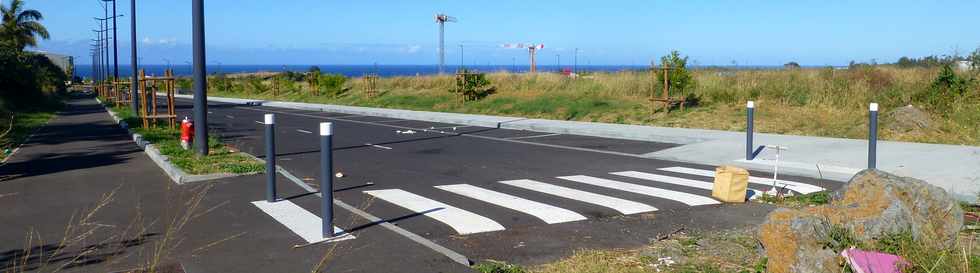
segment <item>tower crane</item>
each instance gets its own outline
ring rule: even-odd
[[[529,62],[530,66],[529,70],[532,74],[536,72],[536,54],[537,50],[540,50],[544,48],[544,44],[526,43],[511,43],[509,44],[504,44],[503,47],[506,48],[527,48],[529,55]]]
[[[444,26],[446,22],[457,22],[457,18],[440,13],[435,15],[435,19],[439,26],[439,65],[438,70],[441,75],[444,71],[445,52],[444,41]]]

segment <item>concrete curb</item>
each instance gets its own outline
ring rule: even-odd
[[[136,145],[140,147],[154,163],[164,171],[172,181],[179,185],[197,182],[201,182],[213,180],[240,176],[253,175],[258,173],[249,173],[241,174],[225,173],[198,175],[192,175],[188,174],[178,167],[173,164],[166,155],[161,154],[159,150],[151,143],[142,138],[144,137],[137,133],[129,127],[127,123],[119,118],[116,114],[109,109],[104,107],[106,111],[119,126],[127,131],[131,136]],[[102,101],[96,98],[101,105]]]
[[[640,155],[645,158],[711,165],[734,165],[756,171],[773,172],[773,164],[761,154],[756,160],[744,161],[744,132],[618,124],[505,117],[496,116],[335,105],[218,97],[208,97],[209,101],[245,105],[277,107],[291,109],[447,123],[495,128],[633,140],[679,144],[681,146]],[[878,141],[878,169],[899,175],[917,178],[943,188],[965,200],[975,200],[980,188],[980,147],[974,146],[887,141]],[[791,147],[793,153],[782,158],[779,170],[781,174],[800,176],[840,182],[848,181],[854,174],[866,166],[867,140],[824,137],[755,133],[756,143],[776,144]],[[180,98],[193,98],[193,95],[176,95]]]

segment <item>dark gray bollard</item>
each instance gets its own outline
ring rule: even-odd
[[[754,101],[747,101],[747,120],[746,143],[746,160],[752,160],[753,158],[754,147],[753,146],[754,122]]]
[[[265,114],[264,118],[266,146],[266,162],[267,184],[267,192],[266,196],[267,202],[276,202],[277,200],[276,177],[277,179],[276,164],[275,133],[274,114]]]
[[[334,237],[333,222],[333,184],[332,143],[332,123],[328,122],[324,122],[320,124],[321,148],[321,186],[320,184],[322,199],[321,203],[322,229],[323,236],[326,238]]]
[[[868,169],[876,169],[876,150],[878,134],[878,103],[871,103],[869,107],[870,112],[869,115],[869,140],[868,163]]]

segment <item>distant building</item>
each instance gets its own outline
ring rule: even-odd
[[[73,78],[74,74],[74,61],[73,56],[57,54],[48,52],[43,52],[39,51],[35,53],[43,55],[48,58],[51,62],[63,70],[66,74],[69,80]]]
[[[969,61],[958,61],[956,64],[957,69],[962,70],[970,70],[972,67],[972,63]]]

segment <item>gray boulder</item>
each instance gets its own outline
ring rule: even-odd
[[[836,228],[844,228],[857,240],[869,244],[887,235],[909,232],[917,242],[942,248],[952,246],[963,224],[963,212],[956,201],[943,189],[914,178],[901,177],[876,170],[865,170],[855,175],[846,186],[834,193],[833,201],[828,205],[799,209],[778,209],[770,213],[759,229],[759,238],[767,253],[769,271],[776,273],[801,272],[839,272],[840,266],[835,251],[827,248],[829,243],[841,248],[850,247],[831,240],[830,232]]]

